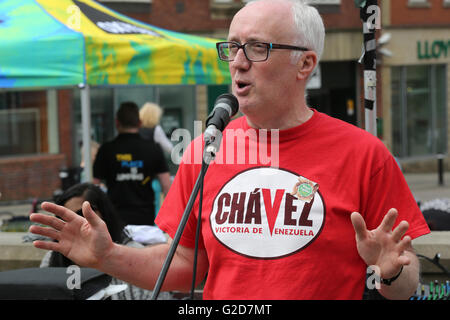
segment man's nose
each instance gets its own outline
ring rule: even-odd
[[[248,68],[250,65],[251,61],[248,60],[246,56],[243,48],[240,48],[237,52],[235,57],[233,61],[231,62],[235,68]]]

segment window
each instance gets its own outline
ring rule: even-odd
[[[182,1],[177,1],[175,4],[175,9],[176,13],[180,14],[185,12],[185,3]]]
[[[0,110],[0,154],[3,155],[31,154],[38,153],[40,149],[39,128],[39,110],[35,108],[29,108],[31,109],[7,110]]]
[[[392,67],[392,106],[394,153],[398,158],[416,158],[438,155],[447,153],[447,125],[446,121],[447,117],[446,98],[446,66],[442,65],[422,65],[424,66]]]
[[[152,0],[99,0],[103,5],[113,10],[121,13],[126,15],[132,13],[150,13],[151,11]]]
[[[421,8],[426,7],[424,8],[431,7],[431,5],[428,0],[408,0],[408,7],[417,7]]]
[[[307,0],[308,3],[312,5],[340,5],[341,1],[342,0]]]
[[[115,127],[115,115],[121,103],[127,101],[134,101],[140,108],[147,102],[154,102],[160,105],[164,110],[161,121],[161,126],[170,139],[172,131],[177,128],[184,128],[188,129],[192,137],[194,137],[194,122],[196,119],[196,88],[192,85],[169,85],[165,86],[122,86],[105,88],[99,87],[93,87],[90,89],[91,109],[91,136],[93,140],[100,144],[112,139],[117,135],[117,131]],[[74,163],[80,163],[81,159],[81,155],[80,144],[82,140],[81,105],[80,90],[74,88],[74,113],[73,124],[75,137],[74,140],[76,144],[73,151],[73,159]],[[170,160],[169,168],[173,175],[176,171],[176,167]]]
[[[307,0],[306,2],[311,5],[316,7],[321,14],[334,13],[339,13],[340,11],[341,0]]]
[[[30,91],[26,92],[0,92],[0,157],[5,156],[13,156],[29,154],[46,153],[56,153],[60,150],[56,144],[55,140],[50,138],[49,130],[53,131],[54,123],[49,122],[59,121],[50,112],[55,110],[48,107],[54,104],[47,94],[47,91]]]

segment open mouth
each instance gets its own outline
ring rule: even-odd
[[[237,84],[238,88],[241,89],[245,88],[245,87],[249,86],[249,83],[244,82],[240,81],[238,81]]]

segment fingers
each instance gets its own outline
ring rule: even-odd
[[[65,226],[68,225],[76,219],[84,219],[75,213],[64,207],[49,203],[43,203],[42,208],[60,217],[44,214],[31,214],[29,219],[33,222],[50,227],[51,228],[46,228],[35,226],[30,227],[30,232],[49,237],[54,239],[58,239],[59,231],[62,231]],[[94,227],[100,225],[103,221],[93,210],[90,205],[89,202],[85,201],[82,206],[84,216],[90,225]]]
[[[31,233],[38,234],[43,236],[48,237],[55,240],[59,240],[59,237],[60,233],[54,229],[50,228],[43,227],[39,226],[33,225],[31,226],[30,226],[29,230]]]
[[[385,216],[380,226],[383,231],[387,233],[393,232],[391,234],[392,238],[395,242],[399,242],[405,234],[409,228],[409,223],[406,221],[401,221],[396,228],[392,231],[394,225],[396,220],[398,216],[398,211],[395,209],[390,209],[386,215]]]
[[[29,219],[33,222],[48,226],[55,229],[56,230],[62,230],[65,224],[66,223],[62,220],[56,217],[48,215],[42,214],[31,214]]]
[[[88,201],[84,201],[86,202],[83,202],[82,207],[83,215],[92,227],[95,227],[99,225],[103,221],[93,210]]]
[[[398,264],[403,266],[408,265],[412,262],[411,261],[409,257],[402,255],[400,256],[399,256],[397,260]]]
[[[394,208],[389,210],[383,219],[382,224],[381,222],[380,226],[383,231],[388,233],[391,232],[396,220],[398,215],[398,211]]]
[[[398,256],[397,261],[397,263],[401,265],[409,265],[411,262],[411,258],[409,253],[407,253],[409,252],[405,250]],[[409,247],[410,245],[411,239],[408,235],[407,237],[401,241],[406,243],[403,246],[405,247]],[[410,238],[408,239],[406,239],[406,238]],[[405,242],[405,239],[407,240]]]
[[[398,249],[400,252],[404,252],[408,250],[411,250],[412,247],[411,242],[411,237],[409,236],[405,236],[398,244]]]
[[[368,230],[367,230],[365,222],[363,218],[360,213],[354,212],[351,215],[351,219],[356,235],[357,240],[362,240],[366,238],[367,236]]]
[[[405,234],[409,228],[409,223],[406,221],[402,221],[394,230],[392,234],[392,237],[395,242],[399,242]]]
[[[60,247],[60,246],[58,242],[46,241],[37,240],[33,242],[33,244],[36,248],[41,249],[54,251],[58,251],[59,253]]]
[[[44,210],[54,214],[59,217],[65,221],[69,222],[78,217],[78,215],[72,211],[62,206],[57,205],[53,203],[47,202],[43,202],[40,207]]]

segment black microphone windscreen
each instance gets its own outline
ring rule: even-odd
[[[229,93],[227,93],[220,95],[216,100],[215,105],[217,105],[220,103],[225,103],[231,107],[231,109],[232,113],[231,113],[230,117],[232,117],[238,112],[239,108],[239,103],[237,99],[233,94]]]

